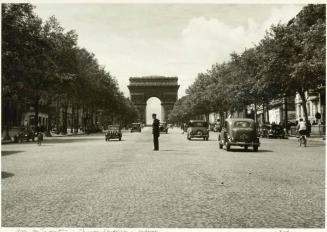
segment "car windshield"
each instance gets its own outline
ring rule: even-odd
[[[208,126],[207,122],[190,122],[189,125],[191,127],[207,127]]]
[[[110,126],[109,125],[108,130],[119,130],[119,126]]]
[[[249,128],[251,126],[251,122],[245,121],[238,121],[234,123],[234,127],[241,128]]]

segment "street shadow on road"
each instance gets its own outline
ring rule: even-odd
[[[1,174],[1,179],[8,178],[14,176],[14,174],[13,173],[5,172],[2,171]]]
[[[81,137],[77,138],[71,138],[66,137],[62,138],[54,138],[46,140],[43,142],[44,144],[59,143],[66,143],[83,142],[99,140],[100,142],[100,140],[104,140],[104,138],[96,138],[92,137],[82,138]]]
[[[172,150],[166,149],[168,150],[159,150],[159,151],[172,152],[179,151],[177,150]]]
[[[308,147],[325,147],[325,144],[322,142],[316,142],[308,141],[307,146]]]
[[[231,148],[229,152],[234,152],[249,153],[255,153],[253,154],[258,153],[262,153],[275,152],[271,150],[267,150],[261,149],[259,147],[258,151],[255,152],[251,149],[246,150],[244,149],[233,149]]]
[[[13,155],[14,154],[23,152],[25,151],[1,151],[1,156]]]

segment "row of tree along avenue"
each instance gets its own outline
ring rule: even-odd
[[[33,12],[34,6],[30,4],[2,4],[2,126],[2,130],[6,129],[7,133],[14,120],[19,116],[18,111],[31,110],[34,114],[34,127],[38,127],[40,123],[38,117],[41,111],[48,115],[47,126],[43,129],[49,132],[53,126],[60,128],[61,133],[67,133],[67,109],[70,108],[70,121],[73,128],[87,128],[95,125],[91,119],[97,114],[101,113],[101,122],[126,124],[137,118],[137,112],[134,106],[119,90],[116,79],[99,64],[93,54],[84,49],[77,46],[77,34],[73,31],[66,31],[53,16],[44,22]],[[81,125],[77,124],[82,121]]]
[[[260,105],[264,110],[268,110],[269,102],[276,99],[291,97],[297,94],[301,97],[303,110],[307,122],[308,120],[305,92],[311,90],[325,88],[326,18],[325,5],[306,5],[292,20],[285,24],[272,25],[262,40],[252,48],[246,49],[243,53],[239,54],[233,53],[230,61],[220,64],[214,64],[211,69],[206,71],[206,73],[200,73],[195,81],[186,91],[186,95],[177,101],[170,116],[170,120],[176,122],[184,122],[198,115],[207,115],[212,112],[218,112],[221,118],[231,113],[242,111],[249,105],[254,105],[254,110]]]

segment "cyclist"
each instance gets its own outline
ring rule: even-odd
[[[305,139],[306,139],[305,135],[306,135],[307,128],[306,124],[303,120],[301,117],[297,126],[297,130],[300,136],[300,140],[303,135],[304,140]]]
[[[37,137],[37,144],[40,145],[41,145],[41,144],[43,140],[43,134],[40,132],[38,132]]]

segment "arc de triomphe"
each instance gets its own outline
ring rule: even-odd
[[[140,114],[140,121],[146,123],[146,104],[148,99],[152,97],[156,97],[161,100],[162,110],[162,120],[167,122],[169,114],[178,98],[178,91],[179,87],[178,82],[178,77],[151,76],[147,76],[145,77],[132,77],[129,79],[130,83],[128,86],[130,93],[131,100],[137,108]]]

